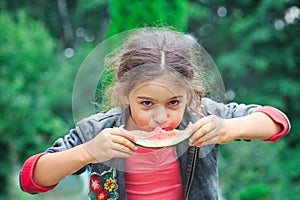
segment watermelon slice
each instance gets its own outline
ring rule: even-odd
[[[135,137],[135,144],[139,145],[140,146],[152,148],[159,148],[173,146],[182,142],[190,137],[197,129],[197,125],[196,123],[194,124],[190,123],[185,130],[179,130],[175,129],[168,131],[161,129],[163,128],[157,127],[154,131],[150,132],[149,132],[138,130],[129,131],[120,126],[121,131],[122,130],[126,133]]]

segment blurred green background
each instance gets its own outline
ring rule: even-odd
[[[171,26],[195,36],[215,61],[225,84],[227,101],[235,101],[241,103],[254,103],[274,106],[285,112],[291,120],[292,129],[289,135],[274,144],[261,142],[236,142],[220,147],[220,162],[219,166],[220,180],[220,199],[232,200],[281,199],[296,200],[300,199],[300,118],[300,28],[299,24],[300,6],[298,0],[178,0],[171,1],[167,0],[59,0],[47,1],[31,0],[27,1],[15,0],[1,0],[0,5],[0,124],[0,199],[86,199],[82,193],[86,189],[82,186],[85,177],[70,177],[65,180],[54,190],[46,194],[32,196],[24,193],[18,188],[18,173],[25,159],[29,156],[46,149],[57,138],[67,133],[74,125],[72,113],[72,90],[76,72],[84,59],[94,47],[106,38],[122,31],[144,26]]]

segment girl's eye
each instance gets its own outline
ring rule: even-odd
[[[144,101],[140,103],[142,104],[142,105],[146,107],[150,107],[154,104],[150,101]]]
[[[179,105],[180,103],[180,101],[178,100],[173,100],[169,102],[168,101],[168,105],[174,107]]]

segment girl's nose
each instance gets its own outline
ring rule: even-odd
[[[166,123],[167,121],[167,112],[165,108],[163,107],[165,106],[156,106],[154,110],[153,108],[152,120],[153,118],[154,122],[158,124],[158,125],[162,125]]]

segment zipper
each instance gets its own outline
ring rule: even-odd
[[[193,158],[191,173],[189,179],[189,181],[187,185],[188,185],[186,193],[186,200],[188,200],[188,198],[192,184],[195,171],[195,167],[198,153],[198,149],[199,148],[195,147],[196,148],[194,153]]]

